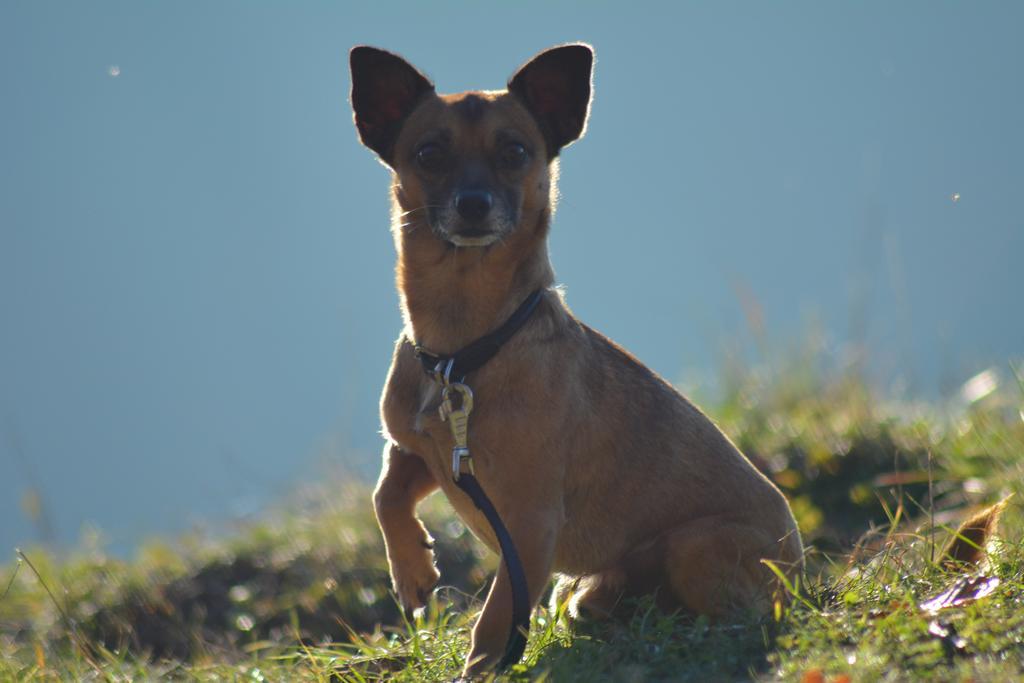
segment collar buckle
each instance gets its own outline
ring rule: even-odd
[[[478,339],[447,357],[433,353],[411,338],[407,338],[426,373],[444,386],[451,384],[453,373],[458,382],[464,381],[466,377],[486,364],[517,331],[524,326],[543,298],[544,288],[534,291],[499,328]]]
[[[443,387],[448,387],[451,382],[451,373],[456,359],[453,357],[448,359],[439,359],[432,373],[434,379]]]

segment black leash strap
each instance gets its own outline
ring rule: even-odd
[[[472,473],[461,473],[455,482],[472,500],[476,506],[484,514],[492,528],[499,543],[503,560],[511,583],[513,607],[512,614],[512,628],[507,641],[505,653],[498,666],[499,671],[517,663],[524,653],[530,626],[530,605],[527,581],[524,570],[513,540],[493,505]]]
[[[496,354],[500,349],[527,321],[543,297],[543,288],[533,292],[498,329],[478,339],[449,357],[439,356],[428,351],[418,344],[414,344],[415,352],[427,373],[443,386],[441,418],[451,424],[454,442],[452,479],[485,516],[498,542],[511,586],[513,607],[511,629],[504,654],[498,666],[499,671],[517,663],[525,651],[529,632],[531,607],[525,571],[512,538],[493,504],[474,475],[468,443],[468,420],[472,405],[472,391],[462,383],[467,375],[480,368]],[[459,404],[455,405],[450,398],[455,394],[460,395]]]

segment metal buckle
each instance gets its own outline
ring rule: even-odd
[[[458,481],[460,474],[469,473],[474,473],[472,457],[468,447],[468,420],[473,407],[473,395],[471,390],[467,385],[460,383],[447,383],[447,374],[451,371],[450,362],[445,377],[446,384],[442,394],[442,399],[439,409],[439,415],[442,421],[448,422],[454,444],[452,452],[452,475],[454,481]],[[459,394],[459,404],[456,408],[452,402],[453,394]]]
[[[450,383],[450,377],[454,364],[454,358],[449,358],[446,363],[443,359],[439,361],[434,369],[434,379],[444,387],[448,387]]]

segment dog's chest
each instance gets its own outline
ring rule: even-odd
[[[410,372],[400,366],[395,368],[387,382],[382,400],[382,420],[387,436],[399,444],[403,450],[423,456],[428,445],[433,449],[435,442],[444,438],[448,429],[441,420],[438,411],[441,400],[440,386],[421,372]]]
[[[421,372],[415,373],[394,373],[387,384],[382,402],[382,414],[386,435],[404,451],[418,456],[424,461],[455,510],[474,534],[493,549],[497,548],[496,540],[485,518],[452,478],[452,450],[454,443],[448,422],[441,421],[438,408],[441,402],[441,387]],[[484,415],[470,418],[469,443],[477,476],[483,486],[494,488],[495,480],[500,478],[501,463],[490,456],[495,449],[479,428]]]

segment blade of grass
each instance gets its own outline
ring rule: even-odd
[[[0,601],[3,601],[7,596],[10,591],[17,576],[23,564],[22,559],[18,556],[16,565],[14,570],[12,574],[2,595],[0,595]]]
[[[798,586],[791,582],[784,572],[779,568],[775,562],[767,559],[760,559],[761,563],[768,567],[777,577],[788,592],[802,604],[816,614],[818,609],[801,595]]]
[[[68,631],[69,636],[78,648],[85,659],[97,672],[102,674],[102,669],[91,654],[89,645],[80,635],[74,622],[68,613],[61,605],[41,574],[26,554],[19,549],[15,549],[17,556],[29,567],[57,610]]]

